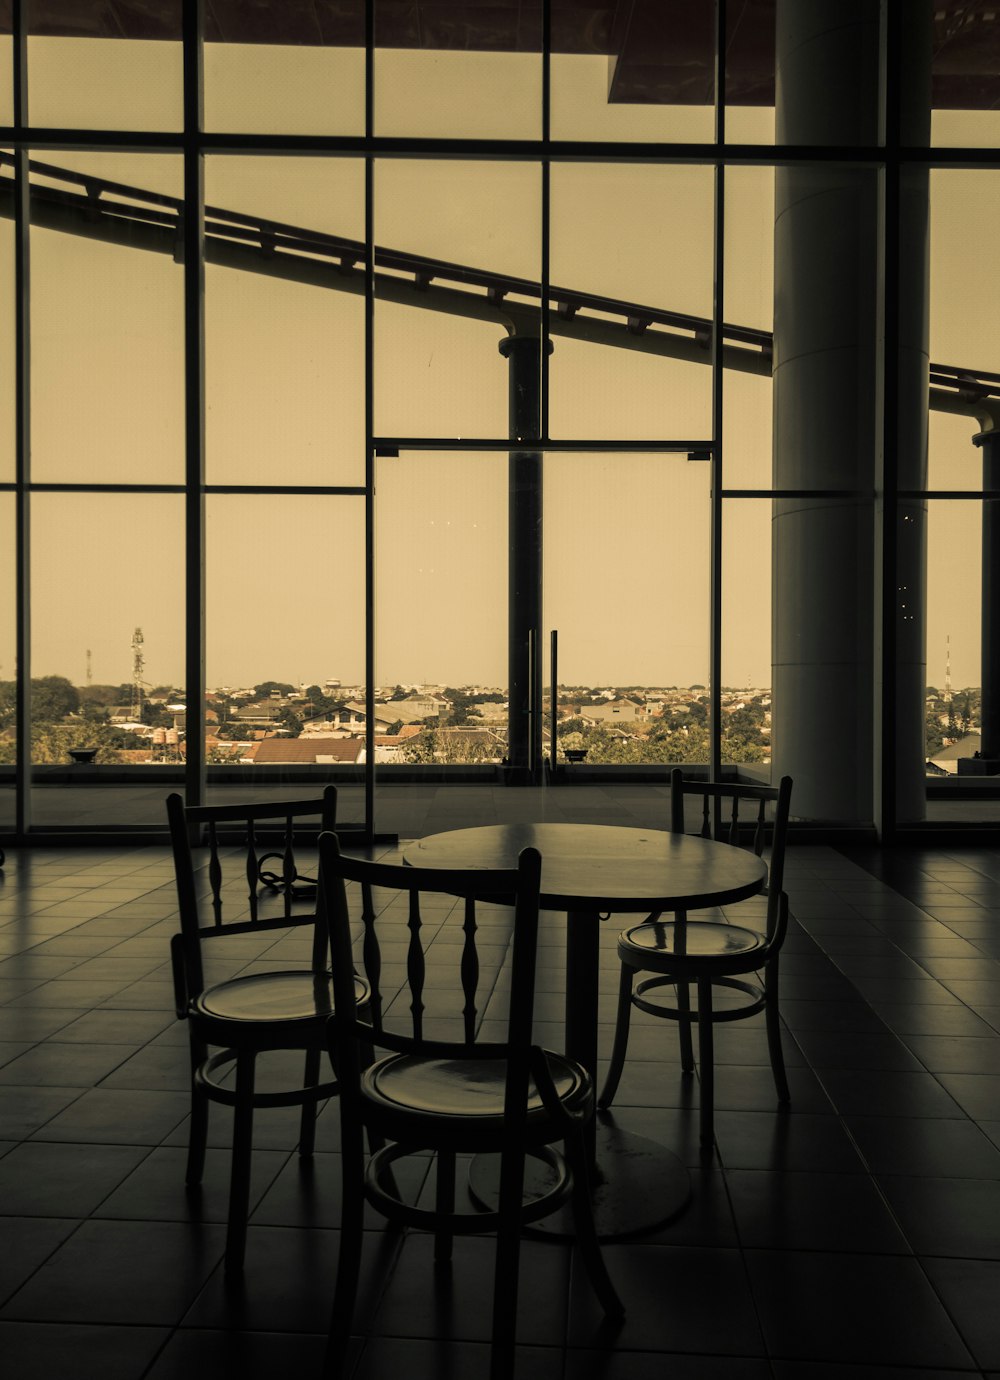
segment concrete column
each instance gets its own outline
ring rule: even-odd
[[[541,652],[542,582],[542,455],[537,451],[512,450],[509,459],[508,649],[508,783],[534,785],[541,771],[542,697]],[[499,351],[509,362],[509,434],[512,441],[538,435],[540,422],[540,372],[541,344],[538,336],[514,335],[500,342]]]
[[[826,491],[830,496],[775,500],[773,527],[773,624],[774,774],[794,776],[794,813],[807,819],[867,823],[875,818],[879,624],[877,618],[880,556],[874,495],[879,487],[881,434],[879,376],[882,199],[878,173],[871,169],[813,165],[777,169],[775,196],[774,487]],[[877,146],[880,126],[879,86],[881,23],[880,0],[778,0],[776,32],[776,113],[778,143]],[[917,473],[926,456],[926,260],[921,274],[913,271],[915,296],[902,329],[916,336],[911,356],[923,362],[922,418],[901,441],[921,456],[907,471]],[[907,555],[907,614],[920,614],[904,654],[919,643],[920,671],[906,671],[907,684],[918,679],[921,716],[911,753],[922,776],[923,526],[915,550]],[[900,387],[909,411],[915,404],[909,384]],[[922,332],[909,323],[914,314],[923,321]]]

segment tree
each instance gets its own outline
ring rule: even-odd
[[[286,731],[284,736],[297,737],[301,735],[303,725],[301,718],[288,706],[283,706],[279,711],[275,721],[277,725]]]
[[[266,681],[254,687],[254,695],[258,700],[269,698],[273,695],[279,695],[283,697],[295,692],[297,687],[290,684],[271,681]]]
[[[32,708],[33,721],[54,723],[63,720],[67,715],[78,712],[80,705],[79,692],[66,677],[52,675],[31,680]]]

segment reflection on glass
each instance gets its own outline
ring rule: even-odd
[[[550,434],[558,437],[669,438],[708,437],[711,433],[711,355],[713,182],[711,169],[596,164],[554,165],[551,180],[552,232],[550,276],[556,308],[549,317],[554,349],[550,363]]]
[[[545,458],[544,624],[559,631],[558,751],[585,751],[587,764],[703,762],[708,760],[710,466],[675,457],[549,454]]]
[[[932,109],[931,142],[938,147],[995,147],[1000,141],[1000,64],[997,57],[1000,34],[1000,15],[993,5],[935,5],[926,11],[931,25],[932,73]]]
[[[34,125],[60,128],[159,131],[181,129],[183,122],[183,79],[181,42],[181,0],[160,0],[156,6],[119,7],[113,15],[109,7],[78,6],[78,31],[66,34],[74,21],[73,7],[66,7],[59,34],[32,32],[44,24],[45,10],[38,0],[27,0],[30,119]]]
[[[769,778],[771,755],[771,502],[766,500],[732,500],[723,505],[721,713],[721,753],[723,762],[754,764],[754,778]]]
[[[207,478],[209,483],[358,485],[365,481],[364,365],[364,171],[359,159],[222,158],[206,160],[206,392]]]
[[[13,42],[10,34],[0,34],[0,124],[10,125],[14,124],[13,109]]]
[[[552,135],[555,139],[636,141],[711,142],[714,136],[714,6],[710,4],[678,7],[639,2],[625,8],[554,6],[552,16]]]
[[[422,6],[399,5],[398,0],[374,0],[374,133],[380,136],[533,139],[541,134],[542,64],[542,6]]]
[[[397,459],[379,459],[376,480],[376,672],[380,687],[378,712],[385,734],[379,759],[387,764],[499,763],[506,753],[508,466],[507,455],[403,453]]]
[[[37,823],[68,823],[79,819],[82,808],[89,823],[162,822],[164,794],[146,787],[143,808],[151,817],[144,820],[125,802],[82,773],[97,765],[118,771],[159,761],[156,731],[170,705],[183,704],[184,658],[183,502],[179,495],[41,494],[32,499],[32,758],[42,770],[35,780],[33,818]],[[86,805],[81,790],[88,787]]]
[[[774,144],[775,135],[775,8],[772,0],[751,0],[726,9],[725,89],[726,93],[726,141],[732,143]]]
[[[959,757],[970,757],[979,749],[982,667],[982,540],[983,504],[977,500],[928,502],[927,575],[927,694],[926,751],[929,775],[957,775]]]
[[[12,307],[0,314],[0,482],[8,482],[14,479],[16,464],[15,352],[15,314]],[[14,270],[14,248],[15,242],[13,222],[7,219],[0,219],[0,283],[3,297],[8,304],[13,304],[15,287]]]
[[[31,257],[33,479],[45,482],[180,482],[183,477],[183,272],[172,256],[176,241],[176,208],[153,199],[179,190],[180,160],[145,155],[55,154],[56,162],[33,167]]]
[[[0,559],[0,826],[11,826],[15,820],[14,769],[16,762],[16,596],[15,573],[15,503],[13,494],[0,492],[0,528],[3,555]]]
[[[540,171],[535,164],[388,160],[377,164],[375,186],[376,285],[374,390],[376,434],[391,436],[504,436],[507,431],[507,367],[497,348],[521,319],[529,332],[538,333],[538,290],[519,292],[510,278],[539,282]]]
[[[728,488],[767,488],[772,483],[772,398],[771,361],[774,308],[773,264],[774,260],[774,170],[769,168],[727,168],[725,175],[725,253],[726,257],[724,319],[727,324],[723,386],[723,416],[725,452],[723,483]]]

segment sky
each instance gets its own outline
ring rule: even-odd
[[[709,467],[681,456],[557,455],[545,459],[544,630],[560,630],[560,679],[569,684],[707,684]],[[33,463],[36,480],[180,483],[183,477],[183,273],[171,259],[38,229],[32,231]],[[209,266],[206,277],[207,467],[209,483],[364,483],[363,307],[360,298]],[[378,462],[376,478],[377,682],[504,685],[506,678],[506,455],[407,452]],[[222,496],[208,500],[207,679],[210,686],[364,678],[364,502],[358,497]],[[100,683],[131,679],[133,631],[142,627],[149,685],[183,681],[183,507],[179,495],[42,495],[33,499],[33,673],[64,675]],[[552,282],[704,316],[711,315],[713,175],[710,169],[560,164],[551,170]],[[374,233],[379,244],[536,279],[540,267],[541,181],[534,165],[386,160],[376,169]],[[497,327],[379,302],[375,318],[375,429],[382,434],[497,436],[506,433],[507,375]],[[705,367],[557,339],[550,366],[551,434],[563,438],[709,435],[712,373]],[[540,65],[531,55],[380,53],[375,67],[378,133],[536,137]],[[938,362],[1000,371],[995,253],[1000,174],[951,171],[932,174],[931,355]],[[206,125],[224,130],[359,133],[364,79],[357,52],[207,46]],[[32,39],[32,117],[41,124],[169,129],[177,125],[180,56],[172,45]],[[363,166],[353,160],[209,157],[205,197],[210,204],[363,239]],[[953,685],[979,684],[979,504],[936,502],[929,516],[928,681],[943,685],[948,641]],[[737,686],[770,684],[770,503],[730,502],[725,515],[723,683]],[[708,108],[607,107],[605,60],[567,57],[553,61],[554,137],[709,139]],[[773,175],[764,168],[728,172],[726,320],[770,330],[773,280]],[[728,371],[725,377],[726,486],[756,488],[771,482],[770,382]],[[980,483],[973,422],[931,414],[930,485],[962,489]],[[52,162],[177,195],[182,171],[177,156],[60,153]],[[937,117],[937,142],[985,142],[997,133],[996,115]],[[773,111],[732,110],[730,136],[765,143],[773,136]],[[11,602],[0,611],[0,679],[14,673]],[[0,433],[0,477],[13,476],[12,408]],[[12,281],[12,226],[0,221],[0,275]],[[10,314],[0,335],[0,380],[12,382]],[[11,496],[0,493],[0,520],[10,532]]]

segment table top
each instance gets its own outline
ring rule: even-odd
[[[766,865],[751,852],[726,844],[671,832],[614,826],[559,823],[523,823],[462,829],[431,835],[406,846],[403,861],[418,867],[467,868],[513,868],[523,847],[535,847],[542,856],[541,907],[569,911],[646,911],[660,909],[691,909],[734,902],[758,893],[766,878]]]

